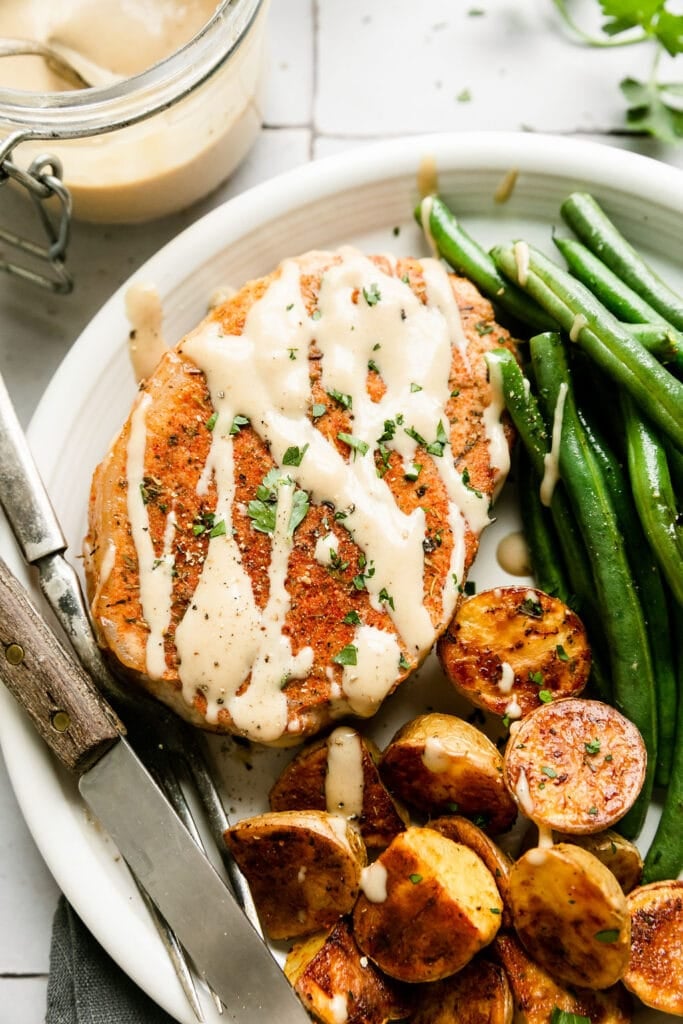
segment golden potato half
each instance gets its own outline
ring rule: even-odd
[[[359,950],[346,919],[341,919],[329,933],[318,934],[293,947],[285,963],[285,974],[308,1010],[325,1024],[339,1024],[340,1019],[346,1024],[383,1024],[408,1017],[410,1009],[410,999],[405,987],[398,982],[383,975]]]
[[[284,939],[303,935],[332,926],[340,916],[350,912],[358,895],[362,869],[366,862],[365,848],[356,830],[340,817],[317,811],[267,813],[240,821],[224,832],[225,841],[250,886],[256,908],[265,931],[273,939]]]
[[[632,947],[628,968],[623,980],[626,987],[648,1006],[666,1013],[683,1016],[683,880],[654,882],[636,889],[629,894],[627,901],[632,923]]]
[[[432,829],[411,827],[394,839],[391,844],[363,874],[362,889],[353,914],[354,932],[359,946],[387,975],[411,983],[440,980],[458,971],[492,940],[501,925],[502,902],[493,877],[481,860],[469,848],[451,841]]]
[[[530,849],[511,867],[509,887],[511,911],[516,932],[532,958],[556,978],[568,984],[601,989],[614,985],[625,974],[630,950],[630,919],[623,891],[610,871],[595,857],[578,846],[559,844],[550,849]]]
[[[451,812],[478,818],[487,832],[498,834],[507,830],[515,820],[517,813],[516,807],[503,782],[501,755],[495,746],[478,728],[455,716],[437,713],[430,713],[414,719],[400,729],[384,752],[380,767],[381,774],[391,792],[426,816]]]
[[[464,600],[437,647],[439,658],[446,674],[458,692],[475,705],[496,714],[514,719],[521,718],[542,704],[544,695],[548,694],[554,699],[576,695],[585,687],[590,670],[591,656],[585,629],[577,615],[559,599],[534,588],[511,586],[486,590]]]
[[[523,813],[536,822],[565,833],[580,834],[599,832],[612,825],[626,814],[640,792],[645,776],[647,757],[642,739],[636,727],[615,709],[598,701],[573,698],[547,704],[531,713],[509,739],[504,756],[504,780]]]

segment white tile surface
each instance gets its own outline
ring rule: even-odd
[[[641,152],[683,168],[683,150],[623,135],[624,105],[617,85],[624,74],[647,75],[649,57],[646,50],[591,51],[570,40],[549,0],[419,0],[271,0],[269,31],[269,74],[262,108],[266,128],[246,162],[225,186],[194,208],[155,224],[130,228],[74,227],[69,259],[78,284],[73,296],[54,298],[0,275],[0,366],[25,424],[47,382],[71,343],[104,300],[154,251],[204,212],[238,192],[312,157],[323,157],[383,137],[429,131],[523,129],[580,134]],[[23,823],[0,760],[0,1024],[35,1024],[44,1018],[50,925],[58,893]],[[26,212],[13,193],[0,189],[0,223],[26,224]],[[598,8],[592,1],[576,0],[579,13]]]

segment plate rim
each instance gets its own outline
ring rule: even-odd
[[[38,404],[27,431],[30,444],[36,451],[54,429],[53,408],[66,383],[74,380],[74,370],[85,380],[117,350],[111,340],[107,349],[95,343],[104,325],[105,333],[125,337],[128,327],[122,312],[122,297],[132,281],[144,276],[162,284],[160,292],[188,276],[187,264],[181,255],[200,251],[202,263],[271,220],[343,191],[416,174],[421,155],[430,153],[444,172],[461,173],[482,168],[503,173],[513,167],[552,178],[570,174],[598,188],[602,185],[683,216],[683,171],[642,155],[596,142],[564,136],[493,131],[418,135],[370,143],[306,163],[257,185],[219,205],[180,232],[133,272],[92,318],[65,355]],[[185,1012],[184,998],[173,974],[148,968],[142,955],[136,956],[98,915],[87,886],[80,893],[63,861],[52,848],[31,795],[32,784],[24,769],[32,766],[44,775],[50,772],[51,760],[29,724],[4,689],[0,687],[0,743],[19,808],[53,877],[95,937],[125,972],[156,1002],[181,1022],[192,1020]],[[0,550],[12,556],[13,541],[0,536]],[[645,175],[650,183],[650,194],[644,197],[638,187]],[[56,787],[60,784],[52,767]],[[15,547],[13,561],[19,561]]]

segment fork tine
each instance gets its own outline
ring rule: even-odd
[[[205,1024],[205,1018],[202,1010],[193,976],[188,964],[184,951],[179,943],[174,931],[152,901],[143,887],[131,871],[131,874],[154,923],[160,938],[170,958],[181,986],[199,1024]]]
[[[219,792],[207,763],[199,738],[196,733],[188,728],[184,728],[181,755],[189,769],[194,784],[204,806],[208,822],[235,895],[246,916],[259,935],[263,938],[263,933],[251,892],[246,879],[234,860],[225,843],[223,836],[230,823]]]

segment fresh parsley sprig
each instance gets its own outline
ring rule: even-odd
[[[602,47],[633,45],[645,42],[653,43],[653,61],[649,79],[644,82],[632,77],[624,78],[619,85],[627,103],[626,122],[633,131],[647,133],[666,142],[679,142],[683,137],[683,82],[662,82],[659,78],[659,66],[662,55],[667,52],[672,58],[683,52],[683,14],[675,13],[671,10],[672,0],[597,0],[605,20],[602,26],[602,36],[596,36],[586,31],[576,23],[571,14],[569,0],[552,0],[564,21],[581,40],[591,46]]]

